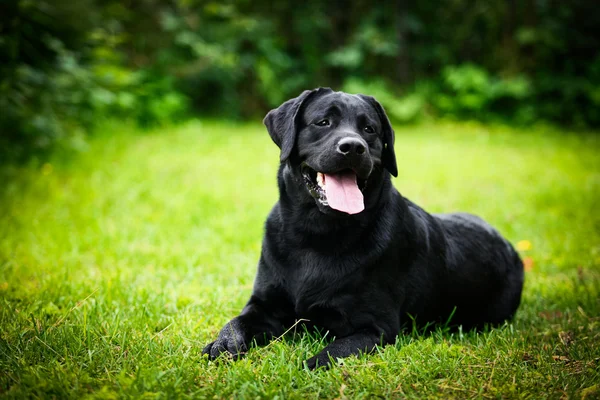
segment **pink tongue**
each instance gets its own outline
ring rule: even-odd
[[[325,189],[328,203],[331,208],[350,214],[355,214],[364,210],[363,196],[357,184],[357,179],[354,172],[349,171],[332,175],[328,174],[324,174]]]

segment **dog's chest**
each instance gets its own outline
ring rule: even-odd
[[[297,317],[310,319],[318,325],[328,325],[342,323],[343,316],[348,314],[347,308],[352,308],[353,301],[349,300],[359,296],[355,289],[354,281],[360,278],[349,275],[349,267],[348,260],[341,256],[327,255],[310,251],[296,253],[294,266],[291,270],[286,281],[288,292],[293,300]]]

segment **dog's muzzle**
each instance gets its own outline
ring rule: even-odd
[[[363,192],[366,187],[367,179],[359,179],[356,173],[351,169],[346,169],[332,173],[325,173],[316,171],[305,163],[302,168],[302,173],[306,187],[313,198],[322,205],[349,214],[356,214],[364,210],[364,203]]]

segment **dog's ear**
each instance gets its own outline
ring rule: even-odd
[[[281,150],[280,161],[283,162],[287,160],[292,152],[295,144],[297,133],[297,121],[300,109],[303,105],[307,103],[308,99],[313,97],[317,94],[323,94],[332,92],[331,88],[319,88],[312,90],[307,90],[301,93],[298,97],[288,100],[278,107],[268,112],[263,121],[272,139]]]
[[[382,125],[383,132],[383,140],[382,165],[395,177],[397,177],[398,173],[395,153],[394,146],[395,136],[388,117],[380,103],[371,96],[359,94],[359,96],[373,106],[376,110]]]

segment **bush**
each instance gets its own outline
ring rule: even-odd
[[[480,67],[472,64],[464,64],[457,66],[448,66],[443,69],[439,80],[432,94],[432,104],[441,115],[459,118],[472,118],[484,120],[499,118],[524,123],[531,122],[535,116],[532,109],[526,107],[527,102],[532,98],[533,93],[531,84],[528,78],[524,76],[517,76],[509,78],[492,77],[487,71]]]
[[[342,90],[347,92],[356,94],[357,93],[365,94],[373,96],[382,104],[390,118],[397,122],[404,123],[412,123],[417,121],[424,117],[426,104],[424,90],[416,90],[410,93],[404,95],[398,90],[394,91],[389,84],[387,84],[382,80],[374,80],[367,82],[355,78],[351,78],[344,83]]]
[[[175,80],[162,72],[152,72],[152,68],[133,69],[127,66],[126,58],[120,46],[126,41],[126,35],[115,24],[116,20],[102,18],[110,15],[111,3],[104,9],[91,0],[85,0],[74,5],[64,0],[48,3],[20,0],[15,2],[3,3],[0,11],[4,15],[0,27],[0,81],[0,159],[5,160],[21,160],[33,154],[46,151],[57,143],[69,147],[79,146],[85,133],[91,129],[98,120],[105,117],[134,119],[144,126],[181,119],[187,114],[188,99],[175,89]]]
[[[24,158],[29,152],[47,149],[55,142],[80,143],[81,136],[103,117],[133,119],[144,127],[183,119],[190,111],[230,118],[255,118],[304,90],[322,85],[375,95],[397,122],[415,122],[427,115],[522,123],[544,120],[566,125],[600,127],[600,37],[596,33],[600,17],[592,1],[578,0],[557,4],[545,2],[473,2],[461,0],[440,3],[430,1],[373,4],[363,0],[347,1],[341,14],[338,3],[308,0],[299,7],[293,2],[251,1],[147,0],[124,3],[117,0],[49,1],[16,0],[0,2],[0,121],[2,158]]]

